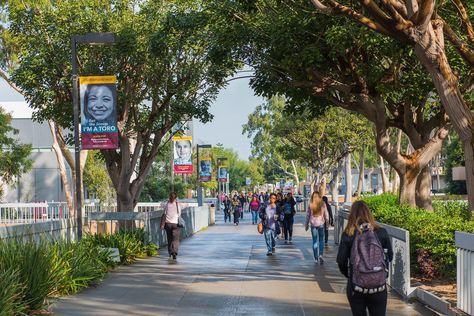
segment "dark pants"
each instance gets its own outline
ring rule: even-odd
[[[386,316],[387,296],[387,289],[382,292],[373,294],[363,294],[352,290],[352,286],[348,283],[347,288],[347,296],[351,307],[352,315],[355,316],[366,316],[368,311],[370,316]]]
[[[283,222],[284,232],[285,240],[291,239],[292,239],[293,230],[294,218],[292,215],[285,215]]]
[[[168,246],[168,251],[169,255],[177,255],[178,253],[179,244],[180,238],[180,231],[182,229],[178,227],[177,224],[171,223],[165,223],[165,228],[167,236]]]
[[[330,226],[325,223],[324,226],[324,235],[325,239],[324,239],[326,244],[328,243],[329,227]]]
[[[240,213],[240,218],[243,219],[244,209],[243,205]]]
[[[234,223],[239,223],[240,215],[241,212],[238,210],[234,210]]]
[[[231,213],[229,209],[225,209],[224,212],[224,219],[226,223],[227,221],[228,218],[229,222],[231,221]]]

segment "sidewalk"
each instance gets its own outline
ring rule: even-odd
[[[310,233],[304,231],[302,224],[295,224],[295,236],[293,245],[285,245],[281,240],[277,241],[277,247],[275,256],[267,257],[264,238],[256,232],[256,226],[249,223],[250,215],[245,213],[243,222],[237,227],[230,224],[224,224],[222,214],[216,215],[218,224],[182,242],[177,262],[168,261],[166,249],[161,249],[158,257],[140,260],[135,264],[114,270],[103,283],[96,288],[88,289],[77,295],[64,298],[55,303],[53,309],[54,315],[223,315],[327,315],[334,316],[351,314],[345,294],[346,280],[338,271],[335,259],[337,248],[331,242],[325,253],[326,262],[323,266],[315,263],[312,254]],[[388,315],[435,315],[419,305],[407,304],[394,295],[389,295]],[[297,222],[302,223],[302,216],[298,214]]]

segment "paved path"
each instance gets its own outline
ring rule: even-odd
[[[110,273],[106,280],[96,288],[88,289],[77,295],[65,298],[56,303],[53,309],[55,315],[208,315],[331,315],[350,315],[350,311],[344,291],[346,282],[337,269],[335,262],[337,247],[331,244],[326,249],[326,263],[321,266],[313,261],[310,234],[304,231],[302,224],[295,224],[296,231],[293,245],[284,245],[281,241],[277,241],[276,255],[267,258],[263,236],[258,234],[254,225],[248,223],[250,215],[246,213],[244,222],[238,227],[224,223],[220,215],[216,225],[182,242],[177,262],[169,261],[164,248],[157,257],[140,260],[131,266],[121,267]],[[389,299],[388,315],[434,315],[418,305],[409,305],[392,295]],[[301,215],[296,222],[302,222]]]

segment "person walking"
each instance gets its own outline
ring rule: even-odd
[[[226,224],[228,218],[230,224],[231,220],[231,214],[232,204],[230,198],[226,195],[223,202],[224,210],[224,219]]]
[[[238,198],[237,194],[235,194],[232,200],[232,205],[234,216],[234,225],[238,226],[239,224],[240,214],[241,204]]]
[[[249,204],[249,210],[251,211],[252,219],[252,224],[257,224],[258,218],[258,212],[260,208],[260,201],[259,203],[258,198],[255,194],[254,196],[253,194],[251,202]]]
[[[277,212],[279,216],[276,225],[276,232],[277,238],[279,238],[283,239],[285,234],[285,229],[283,221],[284,221],[284,214],[280,211],[283,209],[285,202],[285,198],[282,192],[278,192],[277,195],[277,203],[276,201],[277,207]]]
[[[325,204],[328,211],[329,219],[329,221],[324,223],[324,236],[325,244],[328,244],[329,228],[329,227],[334,225],[333,220],[333,214],[331,206],[328,201],[328,200],[327,196],[323,196],[323,198],[322,198]]]
[[[267,256],[272,256],[275,251],[275,232],[277,220],[279,216],[277,212],[277,206],[276,202],[277,198],[276,194],[272,193],[271,192],[268,205],[264,208],[262,208],[259,215],[263,222],[264,228],[264,235],[267,248]]]
[[[327,212],[326,206],[319,192],[317,191],[312,193],[309,206],[306,213],[305,230],[307,231],[311,225],[312,243],[314,259],[321,264],[324,263],[323,255],[324,253],[324,223],[329,220],[328,210]]]
[[[282,211],[284,216],[283,219],[284,236],[285,240],[285,244],[292,243],[293,228],[294,220],[294,216],[296,213],[295,207],[296,203],[295,199],[293,197],[292,192],[288,193],[283,203],[282,204]]]
[[[337,256],[337,262],[340,272],[348,278],[347,289],[347,295],[353,316],[358,316],[367,315],[367,309],[370,316],[386,316],[387,298],[386,278],[388,277],[388,267],[393,258],[393,252],[387,231],[383,228],[376,224],[372,214],[366,203],[362,201],[357,201],[352,204],[349,216],[348,223],[342,234]],[[364,271],[374,271],[371,273],[361,273]],[[364,258],[362,257],[370,254],[370,258]]]
[[[241,192],[238,199],[240,203],[240,207],[241,209],[240,214],[240,218],[243,219],[244,212],[247,200],[243,192]]]
[[[168,249],[168,253],[170,257],[174,260],[176,260],[178,253],[180,237],[180,233],[181,229],[178,225],[178,221],[181,214],[181,208],[177,200],[177,194],[174,192],[170,193],[168,202],[164,206],[164,213],[166,217],[165,222],[165,229],[167,237]]]

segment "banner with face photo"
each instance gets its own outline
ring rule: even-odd
[[[116,76],[88,76],[86,77],[80,77],[80,93],[81,115],[81,129],[82,149],[115,149],[119,147],[118,138],[117,117],[116,102],[117,98],[116,89]]]
[[[211,153],[210,149],[206,148],[202,148],[204,149],[200,149],[199,166],[199,181],[203,182],[207,182],[212,180],[212,160]]]
[[[221,182],[227,182],[228,180],[228,162],[227,158],[220,158],[219,160],[218,177],[218,181]]]
[[[173,136],[174,160],[174,174],[193,174],[192,153],[192,136]]]

